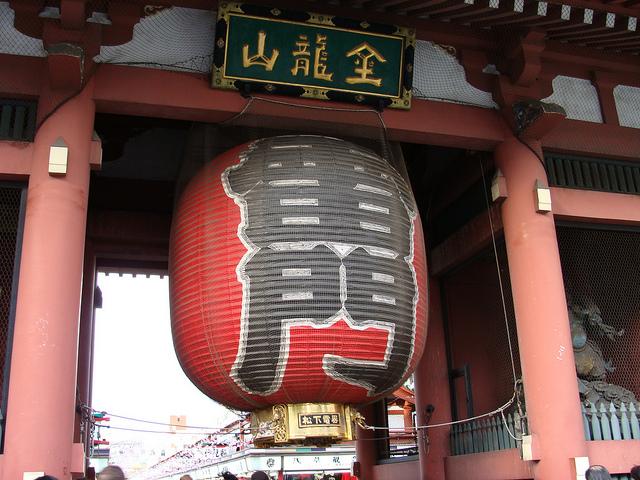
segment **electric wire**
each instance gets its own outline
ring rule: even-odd
[[[97,425],[95,426],[101,429],[118,430],[145,433],[150,433],[166,435],[214,435],[218,436],[225,435],[237,435],[249,432],[251,431],[251,429],[241,430],[235,430],[227,432],[214,431],[204,432],[182,432],[178,431],[174,432],[170,431],[165,431],[142,429],[109,425]]]
[[[111,417],[142,423],[164,426],[179,426],[183,428],[192,429],[213,430],[222,429],[226,428],[224,426],[220,427],[206,426],[180,425],[170,423],[141,419],[133,417],[120,415],[116,414],[106,411],[94,410],[95,413],[100,413]]]
[[[371,113],[375,114],[381,127],[381,136],[382,156],[387,161],[391,160],[391,151],[389,147],[388,132],[386,123],[380,111],[372,108],[357,108],[335,107],[319,105],[313,105],[297,103],[263,97],[250,94],[246,96],[247,101],[241,111],[235,114],[229,118],[219,123],[221,125],[226,125],[244,116],[255,100],[273,104],[296,108],[347,113]]]
[[[523,145],[529,149],[535,156],[541,164],[546,173],[546,168],[544,160],[540,154],[528,143],[523,139],[522,139],[520,135],[516,135],[516,139]]]
[[[508,322],[508,317],[505,298],[502,276],[496,242],[492,215],[486,187],[487,183],[481,158],[479,161],[483,185],[483,190],[487,209],[488,219],[489,219],[493,250],[500,290],[501,301],[507,336],[512,374],[514,385],[514,396],[517,386],[517,378],[510,330]]]

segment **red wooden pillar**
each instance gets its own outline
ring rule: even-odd
[[[360,465],[360,473],[357,480],[374,480],[374,467],[377,462],[377,450],[375,438],[375,432],[372,430],[367,430],[357,427],[356,454],[356,460]],[[366,422],[371,425],[375,425],[375,404],[371,404],[359,410],[365,418]]]
[[[424,353],[416,368],[414,375],[416,406],[416,417],[417,425],[425,426],[428,416],[431,424],[445,423],[451,421],[451,402],[449,380],[449,372],[447,363],[445,338],[439,282],[432,278],[429,282],[429,325]],[[420,478],[424,480],[439,480],[445,478],[444,462],[449,453],[449,434],[450,430],[447,426],[428,429],[420,429],[417,433],[419,452]],[[433,407],[433,412],[428,412],[429,404]]]
[[[44,472],[62,480],[70,478],[72,473],[82,473],[83,463],[81,446],[73,443],[75,409],[79,319],[90,166],[89,162],[95,110],[91,82],[81,93],[55,109],[70,92],[54,92],[46,85],[39,100],[39,115],[53,112],[36,134],[29,182],[12,355],[2,478],[8,480],[21,480],[25,472]],[[61,137],[68,147],[68,170],[65,176],[51,176],[48,169],[50,148]]]
[[[502,217],[513,297],[529,427],[533,437],[533,457],[539,458],[534,467],[535,479],[550,480],[576,478],[574,458],[587,456],[587,448],[584,438],[574,360],[563,280],[553,215],[537,213],[534,192],[536,179],[547,185],[546,174],[541,161],[526,145],[511,136],[495,150],[495,162],[506,178],[508,195],[502,206]],[[540,153],[540,144],[532,143],[532,148]]]

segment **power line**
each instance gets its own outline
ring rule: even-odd
[[[108,429],[128,431],[144,433],[150,433],[166,435],[172,435],[176,434],[181,435],[234,435],[238,434],[245,433],[251,429],[241,430],[237,430],[226,432],[179,432],[151,430],[123,427],[108,425],[100,425],[97,427]]]
[[[111,417],[142,423],[164,426],[175,427],[180,427],[188,429],[216,430],[222,430],[228,426],[207,426],[185,425],[147,420],[138,418],[120,415],[112,413],[107,411],[93,410],[94,413],[100,413]]]

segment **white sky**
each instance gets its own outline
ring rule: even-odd
[[[106,275],[102,273],[98,277],[98,283],[103,295],[103,308],[96,310],[93,391],[93,408],[124,416],[167,423],[171,415],[187,415],[187,424],[217,427],[223,426],[238,417],[204,395],[190,382],[181,369],[175,354],[171,335],[168,288],[168,278],[125,275],[121,277],[116,274]],[[112,443],[125,440],[142,440],[154,443],[168,436],[154,434],[102,429],[101,435]],[[111,417],[110,426],[151,430],[167,430],[162,426],[127,421]]]

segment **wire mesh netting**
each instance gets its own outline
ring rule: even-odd
[[[640,341],[640,271],[637,266],[640,255],[640,232],[560,226],[557,231],[575,353],[577,373],[580,379],[583,399],[595,403],[601,401],[628,402],[640,394],[640,358],[637,354],[637,346]]]
[[[10,341],[11,320],[11,314],[14,307],[14,277],[16,273],[14,269],[14,264],[16,260],[16,251],[19,232],[21,208],[22,187],[0,185],[0,363],[0,384],[6,389],[6,362],[10,352],[8,345]],[[3,416],[6,404],[1,405]],[[3,403],[6,397],[6,390],[3,393]]]

